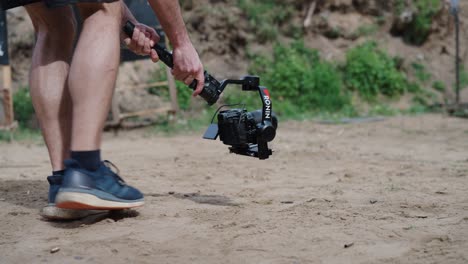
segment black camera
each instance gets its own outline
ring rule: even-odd
[[[258,91],[261,97],[263,104],[263,109],[249,112],[245,108],[225,110],[218,112],[221,108],[217,111],[218,124],[211,123],[204,136],[205,139],[210,139],[214,140],[219,136],[221,141],[225,144],[232,146],[229,148],[232,153],[266,159],[272,154],[272,150],[268,148],[268,143],[275,139],[278,122],[276,115],[272,112],[272,104],[269,92],[267,88],[259,86],[259,78],[254,76],[247,76],[240,80],[226,80],[220,83],[220,91],[223,91],[226,84],[241,84],[244,91]]]

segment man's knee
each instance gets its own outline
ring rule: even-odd
[[[80,12],[81,17],[86,21],[91,18],[96,18],[109,20],[114,21],[120,23],[122,18],[122,5],[119,0],[115,2],[107,3],[79,3],[77,6]]]

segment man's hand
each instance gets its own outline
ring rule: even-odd
[[[198,54],[191,43],[187,42],[185,45],[179,46],[175,46],[173,52],[173,56],[174,68],[172,69],[172,73],[177,80],[183,81],[186,85],[190,85],[195,78],[198,81],[197,86],[192,96],[196,96],[201,93],[204,85],[204,70]]]
[[[154,29],[150,27],[140,23],[135,23],[135,27],[132,38],[125,35],[124,42],[130,50],[139,55],[150,55],[153,62],[158,62],[159,58],[156,51],[152,47],[158,42],[160,38]]]

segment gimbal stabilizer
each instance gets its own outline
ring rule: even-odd
[[[259,110],[247,113],[246,109],[234,109],[222,111],[218,114],[218,124],[211,124],[205,133],[203,138],[214,140],[219,135],[224,144],[231,145],[230,151],[237,154],[255,157],[262,159],[266,159],[272,154],[272,150],[268,148],[268,142],[272,141],[276,135],[276,130],[278,121],[272,110],[272,104],[269,92],[267,88],[259,86],[260,78],[255,76],[246,76],[240,80],[225,80],[220,83],[219,89],[221,93],[228,84],[234,84],[241,85],[243,91],[258,91],[262,101],[263,107],[261,111]]]
[[[232,109],[219,112],[218,117],[218,124],[211,124],[205,133],[204,138],[214,140],[219,136],[223,143],[230,146],[230,151],[237,154],[255,157],[262,159],[266,159],[272,154],[272,150],[268,148],[268,142],[272,141],[276,135],[276,130],[278,121],[272,110],[272,103],[268,89],[260,86],[260,78],[255,76],[246,76],[242,79],[238,80],[228,79],[220,82],[215,78],[205,71],[204,75],[205,79],[205,83],[202,91],[200,95],[210,106],[218,101],[220,95],[229,84],[241,85],[243,91],[258,91],[263,104],[263,109],[247,113],[246,109]],[[153,48],[157,53],[161,61],[171,68],[174,66],[172,54],[157,43]],[[123,29],[128,36],[132,36],[135,26],[129,20]],[[196,79],[188,87],[195,89],[198,83]]]

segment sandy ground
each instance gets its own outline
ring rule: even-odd
[[[380,122],[340,125],[327,125],[308,122],[283,122],[274,146],[276,153],[270,160],[264,161],[228,154],[222,143],[201,140],[199,134],[172,137],[146,136],[140,131],[121,133],[118,137],[108,134],[104,143],[105,157],[117,163],[128,182],[142,189],[146,196],[146,206],[133,211],[101,215],[70,222],[46,222],[37,213],[46,202],[47,185],[45,178],[50,170],[44,145],[19,143],[0,145],[0,263],[468,263],[468,121],[437,115],[425,115],[414,117],[396,117]],[[55,253],[49,253],[54,246],[61,249]]]

